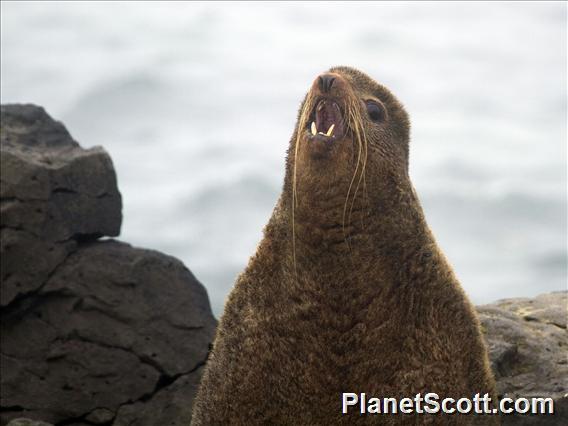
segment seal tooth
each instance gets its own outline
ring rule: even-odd
[[[329,128],[327,132],[326,136],[330,137],[332,134],[335,124],[332,124]]]
[[[317,134],[317,130],[315,122],[312,122],[311,127],[311,131],[312,135],[316,135]]]

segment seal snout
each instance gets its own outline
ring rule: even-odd
[[[329,143],[335,140],[341,139],[344,135],[344,122],[342,109],[339,105],[343,96],[345,80],[338,74],[328,72],[320,75],[315,80],[312,87],[312,92],[318,100],[310,115],[310,119],[308,123],[308,136],[312,141],[316,141]]]
[[[319,88],[322,93],[326,93],[330,92],[332,86],[335,80],[335,76],[332,74],[323,74],[318,77],[318,82]]]

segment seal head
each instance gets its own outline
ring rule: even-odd
[[[307,167],[327,167],[342,162],[342,169],[347,173],[354,173],[356,168],[369,160],[368,153],[369,149],[381,154],[376,160],[392,161],[396,160],[396,169],[402,163],[407,170],[408,159],[409,119],[403,107],[385,87],[377,83],[362,72],[346,67],[335,67],[315,79],[300,109],[295,135],[293,139],[294,159],[299,161]]]
[[[296,239],[319,245],[326,240],[331,241],[338,250],[345,249],[336,242],[357,238],[377,206],[393,208],[393,199],[400,199],[400,193],[413,196],[414,192],[408,175],[409,119],[403,106],[388,89],[360,71],[347,67],[335,67],[315,78],[300,108],[296,125],[288,153],[285,183],[282,199],[283,205],[291,212],[294,252],[296,256]]]

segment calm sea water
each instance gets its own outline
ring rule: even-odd
[[[122,239],[138,246],[156,249],[180,258],[207,288],[215,313],[220,314],[225,298],[261,237],[261,232],[280,193],[285,152],[300,101],[316,75],[333,65],[354,65],[389,87],[405,105],[412,119],[411,174],[433,231],[474,303],[483,303],[506,297],[525,296],[566,288],[567,273],[566,126],[566,3],[317,3],[245,4],[221,3],[1,2],[1,102],[30,102],[43,105],[54,118],[62,120],[82,146],[103,145],[113,157],[124,202]]]

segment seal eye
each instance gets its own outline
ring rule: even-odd
[[[383,120],[384,118],[384,111],[383,107],[376,102],[374,101],[367,101],[366,104],[367,111],[369,116],[371,120],[375,122],[379,122]]]

